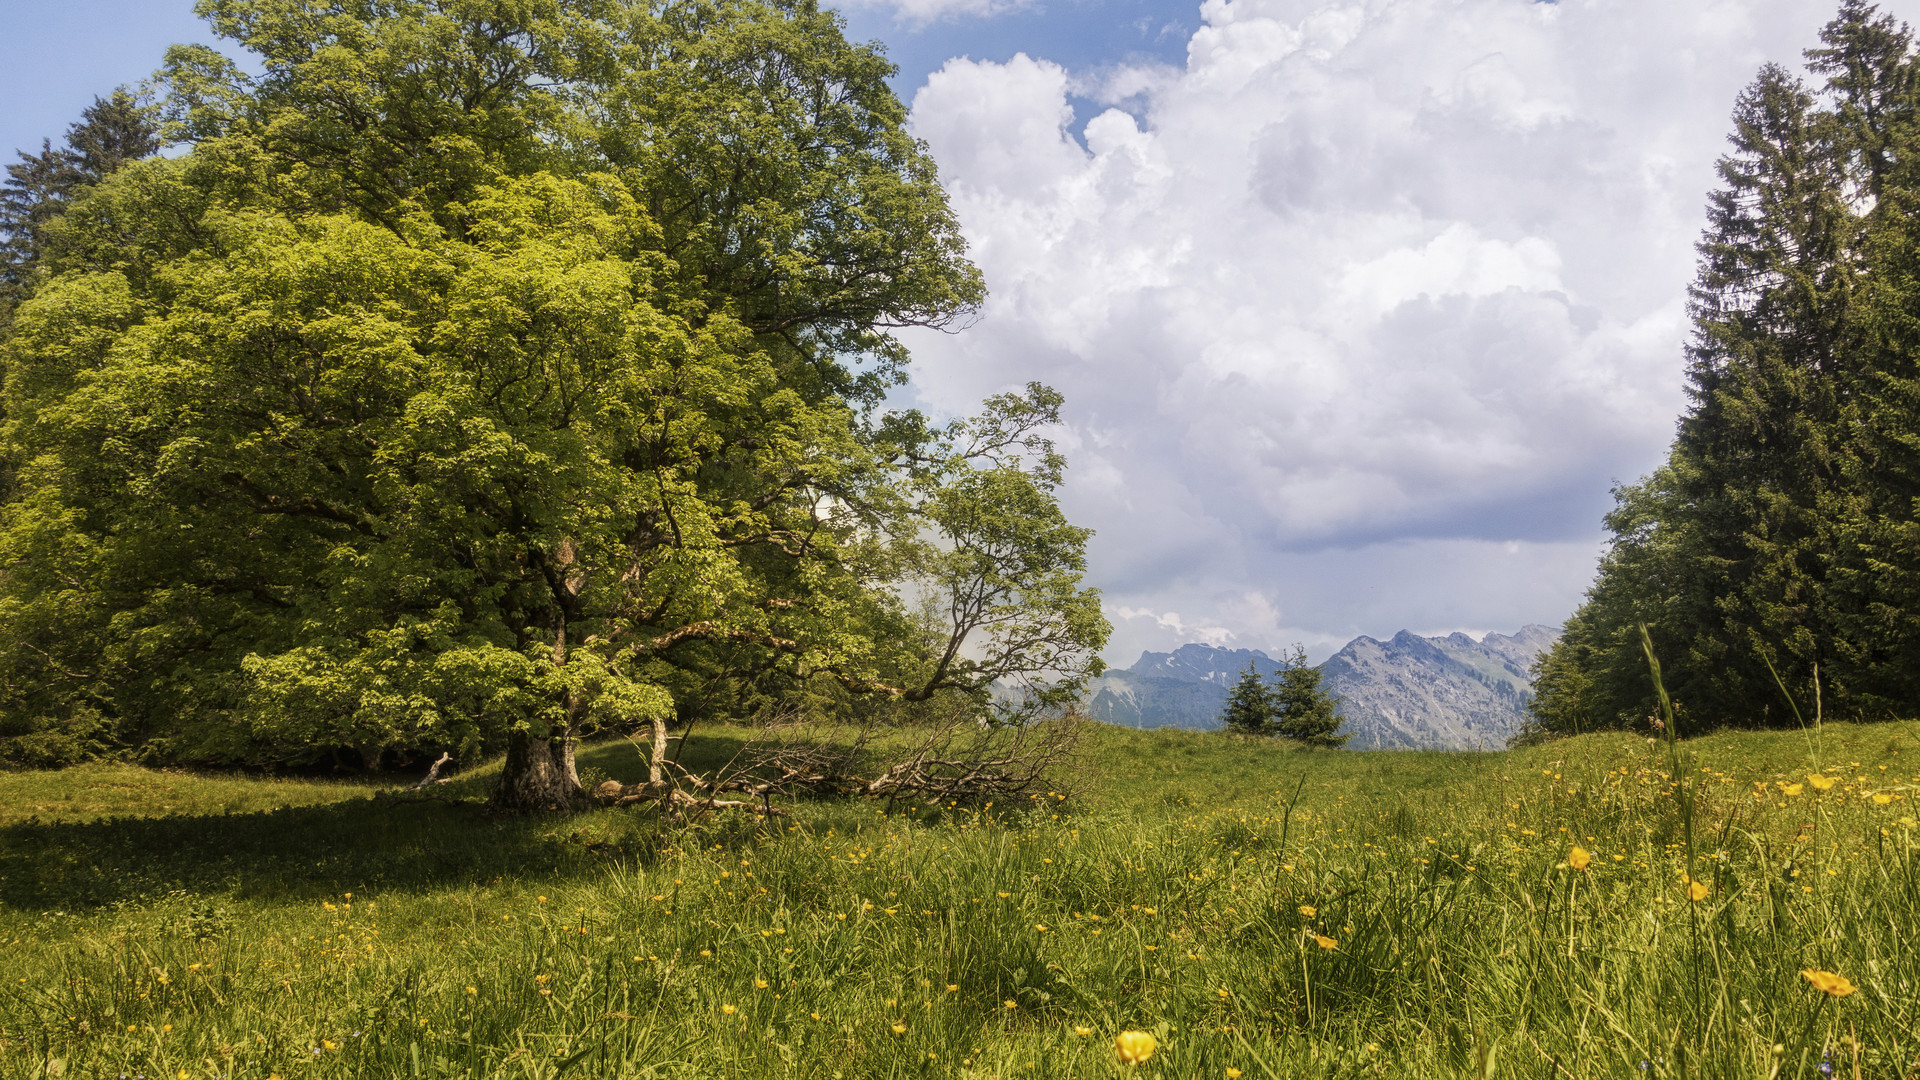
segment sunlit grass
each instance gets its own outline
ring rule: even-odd
[[[683,831],[633,809],[536,820],[488,817],[476,803],[379,806],[366,787],[94,769],[0,776],[0,942],[8,959],[0,1016],[0,1074],[170,1077],[471,1076],[995,1077],[1204,1076],[1821,1076],[1903,1076],[1920,1063],[1919,723],[1826,727],[1817,746],[1798,735],[1719,735],[1685,744],[1698,779],[1692,875],[1665,746],[1604,734],[1502,755],[1304,753],[1216,736],[1102,729],[1093,747],[1093,795],[1021,814],[882,815],[873,804],[795,803],[791,819],[717,818]],[[640,769],[632,748],[615,743],[586,754],[589,770],[631,780]],[[1152,1034],[1152,1057],[1124,1066],[1113,1040],[1124,1030]],[[690,752],[725,754],[741,733],[724,731]],[[484,775],[453,787],[477,798]]]

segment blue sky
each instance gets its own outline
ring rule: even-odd
[[[1276,651],[1297,640],[1320,658],[1357,634],[1481,632],[1564,620],[1591,579],[1611,483],[1636,479],[1660,461],[1681,408],[1686,283],[1734,96],[1766,60],[1794,65],[1836,6],[1833,0],[1254,0],[847,0],[850,37],[881,40],[902,70],[895,84],[931,149],[993,296],[977,323],[959,335],[915,334],[914,398],[936,412],[966,413],[984,396],[1040,379],[1066,393],[1067,511],[1096,530],[1089,565],[1115,627],[1110,663],[1195,640]],[[187,0],[0,0],[0,147],[30,147],[61,133],[93,95],[146,77],[169,41],[205,39]]]

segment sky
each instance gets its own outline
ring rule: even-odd
[[[1837,5],[1831,0],[1003,0],[844,0],[850,38],[881,42],[901,69],[894,83],[935,160],[992,297],[961,332],[914,332],[912,402],[940,415],[969,414],[985,396],[1041,380],[1065,393],[1066,512],[1095,531],[1087,561],[1115,629],[1105,657],[1114,665],[1193,641],[1276,652],[1298,641],[1318,660],[1357,635],[1504,631],[1565,620],[1592,579],[1613,484],[1632,481],[1660,463],[1682,409],[1686,287],[1735,96],[1769,60],[1795,67]],[[0,150],[59,136],[94,95],[146,77],[170,41],[209,40],[186,0],[0,0]]]

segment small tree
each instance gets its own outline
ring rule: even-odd
[[[1234,734],[1264,736],[1272,734],[1275,709],[1271,694],[1251,662],[1231,691],[1222,718],[1226,731]]]
[[[1352,735],[1335,735],[1341,721],[1337,713],[1339,700],[1321,686],[1322,673],[1317,667],[1307,664],[1304,648],[1296,644],[1278,675],[1278,682],[1270,692],[1274,717],[1272,733],[1299,741],[1311,747],[1341,748]]]

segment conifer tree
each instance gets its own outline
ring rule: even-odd
[[[1536,671],[1535,721],[1549,733],[1640,723],[1653,712],[1638,624],[1650,628],[1668,687],[1695,727],[1794,723],[1781,682],[1808,707],[1817,696],[1827,716],[1880,717],[1920,707],[1920,536],[1920,446],[1913,421],[1920,398],[1912,305],[1919,177],[1899,149],[1913,144],[1916,72],[1910,31],[1862,0],[1847,0],[1807,56],[1809,72],[1825,81],[1811,87],[1781,67],[1768,65],[1737,102],[1730,151],[1719,164],[1722,186],[1712,195],[1690,307],[1695,330],[1686,368],[1690,402],[1666,465],[1642,482],[1619,489],[1607,526],[1614,537],[1586,601]]]
[[[20,162],[7,166],[7,178],[0,186],[0,324],[5,321],[7,311],[27,293],[30,273],[47,243],[49,226],[66,208],[80,189],[97,183],[127,163],[150,156],[159,149],[158,130],[151,112],[123,87],[106,98],[96,98],[69,129],[64,146],[57,149],[46,139],[39,154],[19,152]]]
[[[1258,736],[1271,735],[1275,712],[1269,689],[1250,661],[1241,677],[1230,692],[1222,717],[1225,730],[1234,734]]]
[[[1323,674],[1318,667],[1308,663],[1304,649],[1297,645],[1285,659],[1285,665],[1277,674],[1277,683],[1270,692],[1274,710],[1273,733],[1313,747],[1341,748],[1352,736],[1336,734],[1341,722],[1338,712],[1339,700],[1322,686]]]

